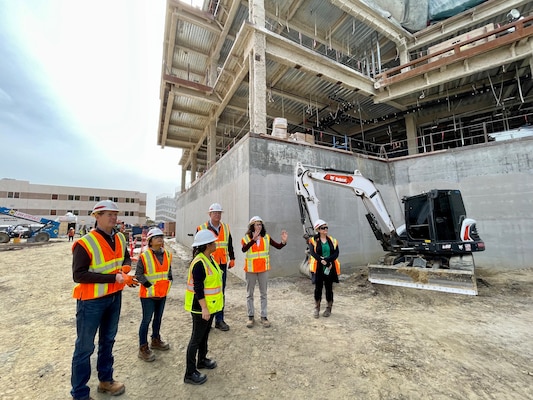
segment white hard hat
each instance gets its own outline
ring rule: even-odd
[[[146,238],[149,243],[150,241],[150,239],[155,236],[164,236],[164,234],[160,229],[156,227],[149,230],[149,231]]]
[[[206,244],[210,243],[215,242],[217,238],[215,236],[210,230],[206,229],[201,229],[203,230],[198,231],[195,236],[194,238],[193,247],[197,247]]]
[[[251,225],[255,223],[256,222],[262,222],[264,221],[260,218],[262,217],[256,216],[254,216],[250,219],[249,224],[250,225]]]
[[[103,211],[114,211],[118,212],[119,211],[118,207],[113,201],[109,200],[103,200],[99,202],[94,205],[91,215]]]
[[[314,225],[314,229],[317,230],[320,226],[327,225],[327,224],[324,220],[320,219],[318,219],[315,223]]]
[[[223,212],[222,206],[218,203],[214,203],[210,205],[208,212]]]

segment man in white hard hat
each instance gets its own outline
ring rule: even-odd
[[[235,259],[232,238],[229,225],[221,222],[221,218],[223,210],[222,206],[218,203],[214,203],[209,206],[208,212],[210,219],[205,223],[197,227],[197,232],[203,229],[208,229],[212,231],[217,238],[216,243],[217,248],[215,252],[213,252],[212,256],[219,265],[223,273],[223,293],[225,293],[226,283],[227,269],[234,267]],[[225,331],[229,331],[229,326],[224,320],[224,309],[223,309],[215,315],[215,328]]]
[[[97,391],[116,396],[125,392],[125,385],[113,379],[113,346],[117,332],[121,308],[122,292],[124,285],[137,286],[137,281],[127,273],[131,268],[131,261],[124,235],[114,230],[119,209],[115,203],[110,200],[102,200],[94,206],[92,213],[97,223],[97,227],[72,244],[73,260],[72,266],[74,282],[78,283],[73,292],[73,297],[77,299],[76,314],[77,337],[72,361],[71,392],[73,399],[90,399],[90,389],[88,384],[91,374],[91,364],[90,359],[95,347],[94,342],[97,331],[99,332],[97,363],[99,385]]]

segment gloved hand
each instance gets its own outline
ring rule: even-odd
[[[234,267],[235,265],[235,260],[230,260],[229,265],[228,263],[228,268],[230,269]]]
[[[139,285],[139,283],[135,277],[127,274],[131,271],[131,266],[127,265],[123,265],[121,273],[124,280],[124,284],[128,285],[130,287],[135,287]]]

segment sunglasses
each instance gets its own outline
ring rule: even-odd
[[[318,228],[320,229],[318,230],[325,230],[329,229],[328,226],[323,226]]]

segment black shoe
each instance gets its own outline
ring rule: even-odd
[[[200,369],[213,369],[217,367],[217,362],[208,358],[206,358],[203,360],[198,362],[197,364],[197,368]]]
[[[227,331],[231,328],[223,321],[217,321],[215,324],[215,328],[220,329],[222,331]]]
[[[190,375],[185,375],[184,378],[184,383],[186,383],[196,385],[200,385],[206,382],[207,378],[208,377],[204,374],[200,373],[199,371],[195,371]]]

